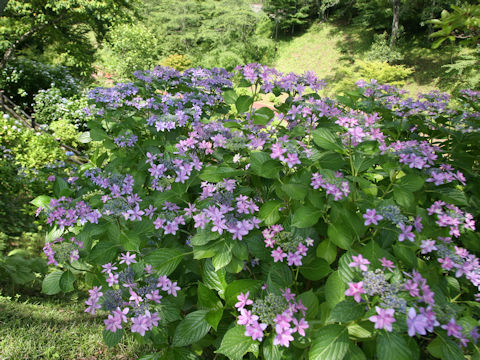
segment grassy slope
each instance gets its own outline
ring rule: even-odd
[[[287,41],[279,42],[278,57],[273,65],[281,71],[301,73],[308,70],[314,71],[320,77],[331,81],[336,72],[336,68],[341,64],[353,64],[355,60],[362,59],[362,55],[369,49],[373,34],[369,31],[355,26],[343,26],[331,23],[313,24],[308,31],[301,35]],[[407,81],[405,88],[413,94],[420,92],[428,92],[434,89],[448,89],[448,83],[441,66],[450,63],[450,54],[440,51],[421,46],[415,40],[402,45],[399,49],[405,57],[402,63],[415,69],[414,73]]]
[[[123,338],[123,343],[111,349],[107,348],[103,342],[102,333],[104,327],[102,317],[94,317],[83,312],[84,308],[81,302],[65,301],[37,299],[30,299],[24,302],[0,296],[0,360],[32,359],[89,360],[119,360],[136,359],[138,354],[148,352],[148,349],[142,348],[134,342],[132,337]]]

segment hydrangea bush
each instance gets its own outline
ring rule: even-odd
[[[460,359],[480,356],[477,345],[480,292],[479,240],[474,219],[479,210],[475,184],[478,180],[477,140],[479,111],[475,109],[480,93],[467,90],[454,99],[436,92],[412,100],[391,86],[361,81],[348,95],[334,100],[316,94],[325,84],[312,74],[283,74],[271,68],[251,63],[230,73],[222,69],[189,69],[181,72],[165,67],[135,74],[136,82],[95,89],[90,93],[90,138],[103,143],[105,151],[98,150],[70,184],[60,178],[55,179],[55,198],[42,197],[33,200],[51,227],[44,250],[49,262],[60,268],[45,278],[42,290],[49,294],[74,290],[75,279],[82,274],[91,288],[85,311],[105,318],[104,338],[109,347],[121,342],[124,332],[133,332],[139,341],[152,343],[159,351],[144,359],[243,359],[418,359],[422,358]],[[253,106],[257,93],[287,94],[286,100],[274,109]],[[239,87],[251,88],[253,96],[236,94]]]

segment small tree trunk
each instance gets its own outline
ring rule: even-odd
[[[392,4],[393,10],[393,14],[392,27],[390,39],[390,47],[395,47],[398,37],[399,33],[399,29],[400,7],[400,0],[390,0]]]

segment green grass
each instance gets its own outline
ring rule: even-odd
[[[142,347],[134,341],[132,336],[126,336],[120,344],[110,350],[103,342],[102,334],[103,328],[103,317],[97,317],[84,313],[83,301],[62,300],[47,300],[39,298],[30,298],[26,300],[14,299],[0,296],[0,360],[34,359],[87,360],[119,360],[136,359],[142,354],[151,352],[149,348]]]
[[[290,39],[284,40],[279,43],[278,54],[273,66],[283,72],[303,73],[305,71],[313,71],[321,78],[327,79],[327,83],[332,83],[339,65],[354,65],[355,61],[363,59],[365,52],[369,50],[373,37],[373,32],[355,25],[344,25],[333,23],[314,24],[303,34]],[[437,49],[433,50],[428,42],[423,43],[416,39],[410,39],[400,44],[398,49],[402,54],[404,58],[399,64],[403,64],[414,69],[414,73],[407,79],[404,88],[414,95],[421,92],[427,92],[437,89],[449,91],[455,79],[445,73],[441,66],[451,63],[452,55],[449,51]]]

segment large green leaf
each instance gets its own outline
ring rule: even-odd
[[[334,244],[339,247],[346,250],[350,249],[354,239],[354,237],[345,227],[338,224],[330,224],[327,231],[328,235],[328,239]]]
[[[349,322],[361,318],[365,313],[365,304],[357,303],[353,301],[345,300],[347,301],[342,301],[337,304],[332,310],[330,314],[329,321],[338,322]]]
[[[377,355],[379,360],[409,360],[413,357],[410,350],[405,339],[401,336],[397,334],[384,331],[380,331],[377,337]]]
[[[206,316],[209,310],[198,310],[188,314],[185,319],[180,322],[177,327],[174,335],[172,345],[175,347],[180,347],[189,345],[194,343],[200,340],[207,334],[211,327],[211,326],[206,320]]]
[[[280,214],[279,209],[283,206],[283,202],[278,200],[272,200],[274,201],[269,201],[262,205],[259,212],[259,218],[263,220],[264,224],[267,226],[274,225],[279,219],[280,221]]]
[[[176,249],[164,248],[155,250],[149,253],[145,257],[145,261],[147,264],[151,264],[154,268],[161,275],[170,275],[176,268],[179,265],[185,254]]]
[[[251,350],[254,346],[256,342],[250,337],[244,335],[245,331],[244,326],[235,326],[227,331],[224,336],[221,343],[220,348],[215,352],[227,356],[231,360],[242,360],[244,355]]]
[[[222,181],[226,178],[231,178],[242,174],[242,170],[238,170],[228,167],[216,166],[212,165],[212,166],[205,167],[199,175],[199,178],[202,180],[215,183]]]
[[[59,281],[59,285],[62,291],[65,292],[69,292],[74,290],[74,286],[73,285],[75,280],[75,276],[73,274],[70,270],[64,272],[61,276]]]
[[[63,271],[56,271],[47,275],[44,279],[42,283],[42,292],[45,294],[50,295],[54,295],[60,292],[61,291],[60,282],[61,276],[62,278]]]
[[[321,279],[328,275],[332,271],[327,261],[322,258],[315,258],[314,260],[305,265],[301,266],[300,271],[302,275],[306,278],[310,280],[316,281]]]
[[[325,298],[330,308],[332,309],[341,301],[345,299],[345,285],[338,271],[334,271],[329,277],[326,282],[325,287]]]
[[[216,271],[228,265],[232,259],[232,249],[231,245],[225,242],[224,242],[217,253],[214,255],[212,259],[212,263]]]
[[[424,178],[420,176],[411,174],[409,174],[405,176],[399,179],[399,180],[395,185],[395,187],[397,187],[405,191],[410,192],[414,192],[420,190],[423,186],[425,182]]]
[[[309,355],[309,360],[342,360],[345,356],[349,348],[349,340],[348,331],[346,327],[339,325],[328,325],[321,328],[316,332]]]
[[[250,168],[253,173],[259,176],[266,178],[272,179],[276,179],[282,167],[281,163],[277,161],[272,159],[269,154],[259,151],[253,151],[250,155]]]
[[[270,108],[266,107],[263,107],[255,111],[253,117],[254,117],[253,124],[258,125],[265,125],[274,117],[274,113]]]
[[[295,210],[292,221],[292,226],[299,228],[304,228],[314,226],[318,221],[321,215],[322,215],[322,211],[310,206],[303,206]]]
[[[328,150],[332,150],[343,151],[343,147],[340,141],[338,136],[337,136],[329,130],[325,128],[317,128],[312,134],[315,144],[324,149]]]
[[[216,272],[210,260],[206,260],[203,266],[202,273],[202,278],[205,285],[209,288],[218,291],[221,296],[223,295],[227,287],[226,276],[225,269],[221,269]]]
[[[244,113],[248,111],[253,103],[253,98],[250,96],[244,95],[240,95],[236,100],[235,105],[238,113]]]
[[[124,331],[123,329],[120,329],[115,332],[112,332],[108,330],[103,330],[103,338],[105,343],[108,347],[112,347],[116,345],[121,341]]]

